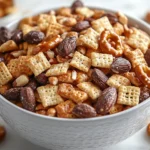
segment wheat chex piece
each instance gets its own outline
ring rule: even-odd
[[[31,75],[33,74],[29,67],[26,65],[26,61],[31,57],[27,56],[20,56],[19,58],[15,59],[11,59],[7,65],[8,69],[12,75],[12,76],[17,78],[19,76],[22,74]]]
[[[56,16],[55,15],[41,14],[40,13],[38,20],[38,25],[41,30],[44,31],[47,29],[50,23],[56,23]]]
[[[80,44],[78,45],[83,45],[89,48],[96,49],[98,49],[98,39],[99,35],[96,31],[91,28],[86,29],[88,30],[84,30],[84,34],[79,36],[78,41],[76,41]]]
[[[10,40],[6,42],[0,46],[0,52],[5,53],[3,52],[8,52],[13,51],[18,49],[18,47],[14,41],[12,40]]]
[[[110,114],[114,114],[120,112],[124,110],[124,106],[120,104],[115,104],[114,107],[113,105],[109,111]]]
[[[150,42],[150,38],[145,32],[135,28],[133,28],[133,32],[134,33],[130,34],[129,38],[126,39],[127,44],[128,44],[132,47],[136,49],[136,48],[140,49],[143,53],[146,53],[147,50]]]
[[[118,97],[117,104],[121,104],[130,106],[134,106],[138,104],[139,104],[140,89],[139,87],[131,86],[120,86],[118,90]]]
[[[77,8],[76,9],[76,13],[79,14],[80,14],[86,17],[87,18],[92,17],[94,15],[94,11],[86,7],[79,7]]]
[[[93,29],[97,31],[97,32],[101,34],[103,30],[104,32],[105,29],[109,30],[113,30],[113,28],[108,18],[109,17],[104,16],[106,17],[103,17],[99,19],[95,20],[91,22],[92,26]]]
[[[61,96],[60,95],[59,96],[57,92],[58,90],[58,86],[54,86],[47,84],[49,85],[38,87],[37,90],[38,93],[42,103],[44,107],[52,106],[60,103],[64,101],[63,100]]]
[[[63,83],[61,84],[59,84],[58,93],[59,95],[65,98],[72,100],[76,103],[81,103],[86,100],[88,99],[88,97],[87,93],[84,92],[78,89],[75,89],[71,84]]]
[[[57,112],[57,117],[64,118],[73,118],[73,116],[72,111],[75,106],[75,104],[72,100],[68,100],[59,104],[55,107]]]
[[[66,74],[60,75],[58,76],[58,80],[59,82],[68,83],[73,83],[74,81],[72,78],[72,71],[68,70]]]
[[[0,85],[4,85],[10,81],[11,79],[12,81],[12,76],[7,67],[3,62],[0,62]]]
[[[113,59],[113,55],[109,54],[106,54],[93,52],[91,54],[92,66],[102,68],[110,68],[110,67],[112,63],[114,58]]]
[[[138,65],[144,64],[142,65],[147,65],[146,61],[145,60],[144,55],[141,51],[140,49],[137,49],[133,51],[129,51],[129,50],[124,53],[127,58],[129,59],[132,64],[133,69],[134,68]]]
[[[35,76],[37,76],[46,70],[50,68],[50,63],[49,62],[43,53],[44,52],[41,52],[35,55],[36,56],[30,57],[27,61],[27,66],[31,69]]]
[[[80,53],[81,52],[76,51],[74,54],[74,55],[70,63],[70,65],[84,72],[88,72],[91,66],[91,59],[87,57]]]
[[[118,88],[122,85],[127,86],[131,85],[130,80],[127,78],[123,76],[116,74],[112,75],[107,81],[107,84],[112,87]]]
[[[98,88],[100,87],[98,87],[91,82],[81,82],[83,83],[79,83],[77,86],[79,89],[87,93],[92,100],[96,100],[100,95],[101,94],[101,90]]]
[[[64,63],[54,64],[50,66],[49,70],[46,72],[46,76],[58,76],[64,74],[66,74],[69,68],[69,63],[67,62]]]
[[[58,23],[50,23],[47,29],[46,36],[47,37],[51,35],[58,35],[63,31],[61,30],[65,27],[64,26]]]

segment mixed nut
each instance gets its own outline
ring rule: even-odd
[[[120,112],[130,108],[144,101],[150,97],[150,41],[149,35],[145,32],[135,27],[128,24],[128,18],[123,14],[119,12],[114,14],[108,13],[103,10],[87,8],[80,0],[76,0],[71,7],[64,7],[21,20],[16,30],[12,31],[4,27],[0,27],[0,92],[4,97],[20,107],[38,114],[54,117],[67,118],[81,118],[100,117]]]

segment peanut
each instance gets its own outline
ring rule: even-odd
[[[55,117],[56,115],[56,109],[54,108],[49,108],[47,111],[47,116]]]

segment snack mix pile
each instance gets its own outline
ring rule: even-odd
[[[9,14],[13,12],[14,10],[14,5],[13,0],[0,0],[0,18]]]
[[[55,117],[66,118],[86,118],[102,116],[117,113],[137,105],[147,99],[150,95],[150,46],[150,38],[145,32],[128,24],[128,20],[126,16],[119,12],[115,14],[111,14],[99,9],[91,9],[83,5],[82,1],[76,0],[70,8],[66,7],[60,8],[56,10],[40,14],[39,15],[23,19],[19,24],[17,29],[11,32],[5,27],[0,27],[0,92],[4,97],[20,107],[39,114]]]

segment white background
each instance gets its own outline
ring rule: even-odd
[[[40,10],[62,6],[69,6],[72,2],[74,0],[16,0],[17,12],[2,19],[0,19],[0,26],[7,24],[12,21],[19,18],[24,16],[29,15]],[[83,0],[86,5],[97,6],[119,10],[128,14],[132,16],[136,16],[140,18],[144,18],[143,17],[148,10],[150,10],[150,0]],[[150,137],[147,136],[146,131],[146,127],[133,136],[119,144],[106,149],[104,150],[150,150]],[[0,117],[0,124],[4,124],[6,126],[7,130],[7,135],[6,140],[2,143],[0,145],[0,150],[46,150],[44,149],[36,146],[28,142],[21,138],[6,125]]]

